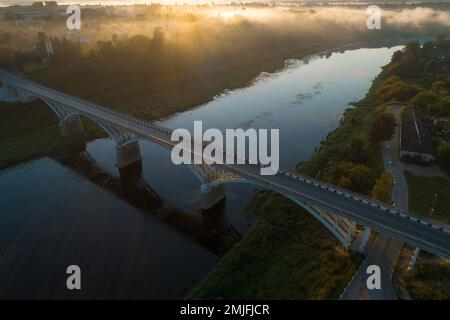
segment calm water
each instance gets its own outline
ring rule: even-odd
[[[200,184],[186,167],[171,164],[169,150],[145,141],[140,141],[144,169],[120,174],[114,164],[115,154],[114,143],[107,139],[99,139],[85,145],[69,146],[68,150],[0,172],[0,297],[46,298],[178,298],[207,274],[218,260],[218,254],[228,249],[257,222],[257,217],[246,210],[254,188],[250,186],[238,185],[227,186],[227,197],[223,206],[208,214],[202,214],[199,209]],[[323,137],[338,126],[340,117],[350,102],[360,100],[370,87],[371,81],[399,47],[392,48],[360,49],[332,54],[329,58],[316,56],[304,61],[289,61],[285,70],[275,74],[263,74],[252,86],[224,94],[210,103],[160,122],[166,126],[192,128],[193,120],[203,120],[204,127],[229,128],[280,128],[281,167],[292,167],[299,162],[308,159]],[[83,291],[74,293],[65,289],[66,267],[72,264],[81,266]]]

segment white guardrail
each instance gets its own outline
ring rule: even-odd
[[[383,202],[372,199],[365,196],[343,188],[323,182],[319,180],[302,175],[298,174],[291,173],[280,170],[279,169],[279,173],[321,188],[326,189],[337,194],[371,206],[376,207],[387,212],[391,213],[406,219],[417,222],[430,227],[441,231],[450,234],[450,230],[447,225],[433,220],[409,213],[402,212]]]

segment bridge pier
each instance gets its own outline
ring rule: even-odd
[[[139,145],[137,141],[134,141],[121,146],[120,145],[116,146],[116,163],[119,170],[123,169],[126,167],[138,162],[141,162],[141,157]]]
[[[212,208],[225,199],[226,195],[226,193],[224,185],[213,186],[206,184],[202,184],[201,187],[202,198],[201,201],[201,209],[204,210],[208,210]]]
[[[418,256],[420,252],[420,249],[416,247],[413,254],[412,258],[408,266],[408,271],[412,271],[416,263]]]
[[[66,120],[61,120],[59,121],[60,131],[62,136],[65,137],[81,134],[84,130],[84,128],[81,117],[79,116],[73,116]]]
[[[310,206],[305,203],[303,207],[333,233],[333,234],[342,244],[347,249],[352,243],[356,228],[356,223],[332,213],[315,206]]]
[[[360,246],[358,247],[358,251],[362,253],[364,253],[365,249],[366,246],[370,236],[371,230],[372,229],[366,226],[365,225],[363,235],[362,237]]]
[[[20,100],[19,94],[18,94],[17,90],[8,85],[7,83],[3,83],[3,85],[4,86],[0,87],[0,101],[8,102],[12,103],[13,102],[19,102]]]
[[[136,185],[141,178],[142,180],[143,169],[142,165],[142,161],[137,161],[125,167],[118,168],[120,176],[121,182],[126,185],[128,184],[132,184]]]

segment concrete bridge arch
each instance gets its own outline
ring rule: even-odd
[[[61,131],[61,135],[66,136],[71,136],[77,134],[81,134],[84,130],[82,117],[86,117],[98,125],[112,140],[116,142],[116,151],[117,165],[119,169],[127,166],[133,163],[140,161],[141,158],[140,151],[136,137],[134,133],[125,130],[117,127],[105,121],[79,111],[67,107],[62,104],[24,89],[4,83],[0,90],[0,101],[11,102],[19,102],[26,103],[38,100],[42,101],[52,110],[59,120],[59,126]]]
[[[353,240],[356,230],[356,223],[333,213],[325,210],[316,206],[311,205],[299,198],[266,185],[258,182],[238,177],[235,178],[215,180],[209,183],[210,192],[214,192],[215,188],[222,188],[227,184],[250,184],[264,189],[273,191],[292,201],[310,214],[320,222],[341,242],[344,247],[349,247]],[[219,192],[215,193],[220,196]]]

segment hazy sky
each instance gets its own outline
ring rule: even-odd
[[[58,3],[65,4],[69,3],[90,4],[118,4],[151,3],[156,3],[160,2],[167,3],[180,3],[193,2],[206,3],[213,2],[217,3],[224,2],[230,2],[234,0],[196,0],[161,0],[57,0]],[[30,4],[36,1],[41,1],[39,0],[0,0],[0,5],[21,4]],[[375,1],[365,0],[327,0],[326,2],[373,2]],[[272,2],[272,0],[254,0],[253,2],[268,2]],[[324,0],[301,0],[307,2],[321,2]],[[403,2],[402,0],[386,0],[382,2]],[[247,2],[252,2],[251,0],[244,0]],[[410,1],[413,2],[422,2],[420,1]],[[380,0],[374,2],[381,2]]]

